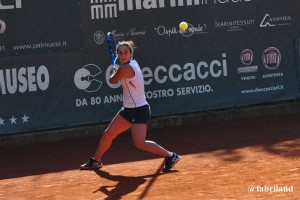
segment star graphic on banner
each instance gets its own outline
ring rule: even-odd
[[[1,116],[0,118],[0,125],[4,125],[4,118],[3,120]]]
[[[9,119],[11,122],[11,124],[16,124],[17,117],[16,119],[13,115],[11,119]]]
[[[28,121],[29,117],[24,114],[23,118],[22,116],[23,123],[27,122],[28,124]]]

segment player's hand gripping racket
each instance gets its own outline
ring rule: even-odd
[[[112,65],[115,66],[117,60],[117,56],[116,49],[117,43],[113,36],[114,35],[110,32],[108,32],[107,35],[107,43],[109,52],[111,59]]]

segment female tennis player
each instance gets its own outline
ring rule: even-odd
[[[118,135],[131,128],[132,137],[135,146],[139,149],[156,154],[161,157],[165,158],[165,163],[162,171],[168,171],[180,160],[180,156],[174,152],[170,152],[154,142],[146,139],[147,129],[147,125],[150,118],[150,107],[146,99],[144,89],[144,82],[140,67],[136,60],[133,59],[134,45],[132,41],[122,41],[117,44],[116,50],[120,64],[118,68],[113,67],[109,79],[110,83],[115,84],[120,80],[123,91],[123,106],[108,126],[99,142],[97,149],[93,157],[92,157],[85,163],[80,166],[80,169],[85,169],[89,170],[102,168],[103,164],[101,158],[111,146],[113,141]]]

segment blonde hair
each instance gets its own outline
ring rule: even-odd
[[[119,42],[118,43],[116,49],[117,53],[120,46],[127,46],[129,49],[132,55],[134,51],[134,42],[132,41],[121,41]]]

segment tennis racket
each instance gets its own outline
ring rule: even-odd
[[[113,34],[110,32],[108,32],[107,35],[107,42],[109,53],[111,58],[111,62],[114,67],[116,63],[118,57],[117,56],[116,49],[117,43],[115,39],[114,38]]]

